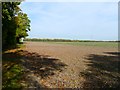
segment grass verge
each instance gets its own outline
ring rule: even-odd
[[[23,73],[23,69],[21,65],[20,64],[20,60],[22,57],[18,54],[16,52],[26,46],[20,44],[16,46],[19,48],[17,48],[8,50],[3,52],[2,55],[2,83],[3,81],[2,86],[3,89],[7,89],[11,90],[14,89],[14,88],[18,90],[22,88],[21,81]]]

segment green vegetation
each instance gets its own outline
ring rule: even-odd
[[[116,42],[49,42],[52,44],[53,43],[54,44],[58,44],[71,45],[84,46],[93,46],[106,47],[118,47],[118,43]]]
[[[29,35],[27,33],[30,29],[30,21],[27,16],[27,14],[23,13],[19,6],[20,4],[20,2],[2,2],[2,43],[3,49],[13,46],[15,46],[18,42],[19,44],[19,39],[23,37],[23,38]]]
[[[35,39],[25,39],[25,41],[33,41],[42,42],[46,42],[52,44],[59,44],[70,45],[83,46],[93,46],[106,47],[118,47],[118,42],[116,41],[97,41],[83,40],[73,40],[59,39],[37,39],[33,38]]]
[[[24,37],[28,36],[27,32],[30,31],[30,21],[26,13],[23,13],[19,6],[21,2],[2,2],[2,50],[3,48],[2,55],[2,78],[3,76],[2,81],[3,89],[12,90],[10,89],[16,88],[17,90],[21,88],[22,86],[20,82],[23,74],[23,69],[21,65],[20,64],[20,60],[22,57],[21,55],[16,52],[21,48],[25,46],[18,43],[20,43],[20,38],[26,38]]]
[[[2,78],[3,76],[2,81],[2,88],[5,89],[11,90],[16,89],[17,89],[17,90],[22,88],[23,87],[21,83],[22,77],[23,79],[24,70],[21,64],[20,63],[21,61],[20,60],[22,59],[22,55],[19,54],[21,53],[17,52],[22,49],[22,48],[26,46],[19,44],[18,43],[16,47],[13,47],[16,49],[12,49],[6,50],[2,53]]]
[[[26,41],[38,41],[49,42],[47,41],[54,42],[119,42],[117,41],[101,41],[89,40],[76,40],[64,39],[44,39],[34,38],[30,39],[32,38],[27,38],[23,40]]]
[[[47,41],[52,42],[79,42],[79,40],[73,40],[61,39],[40,39],[34,38],[32,39],[26,38],[25,41],[36,41],[49,42]]]
[[[23,71],[22,67],[20,65],[16,64],[15,64],[12,66],[5,64],[4,67],[5,67],[5,65],[8,67],[9,66],[10,67],[8,71],[4,72],[3,73],[3,78],[4,76],[3,81],[4,81],[3,84],[3,88],[22,88],[21,84],[19,82],[21,79],[21,75],[23,74],[22,70]]]

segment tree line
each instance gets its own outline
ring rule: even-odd
[[[29,35],[28,34],[27,32],[30,31],[30,21],[26,13],[22,13],[24,12],[20,9],[19,5],[22,3],[20,2],[2,2],[2,47],[3,49],[14,46],[18,43],[20,43],[20,38],[22,38],[22,37],[24,38]]]
[[[77,40],[63,39],[47,39],[33,38],[25,38],[24,41],[36,41],[40,42],[38,41],[45,42],[119,42],[117,41],[102,41],[88,40]]]
[[[26,41],[41,41],[45,42],[48,41],[53,42],[51,41],[56,42],[79,42],[79,40],[75,40],[63,39],[41,39],[35,38],[29,39],[31,38],[27,38],[23,40]]]

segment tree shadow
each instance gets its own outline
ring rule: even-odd
[[[85,78],[85,82],[83,83],[83,87],[86,88],[120,88],[120,68],[119,64],[120,62],[119,57],[120,59],[120,53],[118,52],[104,52],[104,55],[90,54],[86,59],[88,60],[84,62],[86,63],[88,67],[85,71],[81,72],[80,71],[80,76],[83,76]]]
[[[64,66],[68,66],[66,64],[62,63],[59,59],[53,58],[48,55],[39,55],[39,54],[35,52],[36,53],[31,53],[27,51],[19,51],[25,54],[23,55],[24,57],[22,61],[23,66],[29,71],[30,71],[39,76],[41,76],[41,78],[43,78],[47,77],[51,75],[54,75],[55,73],[55,71],[60,71],[60,72],[66,67]]]
[[[26,47],[24,45],[26,42],[22,43],[18,43],[14,45],[10,46],[9,45],[3,46],[2,47],[2,52],[9,51],[7,50],[19,49],[22,47]]]
[[[13,68],[14,65],[19,64],[24,68],[24,72],[23,79],[24,79],[28,80],[25,75],[28,73],[28,74],[31,73],[35,75],[36,77],[45,78],[49,76],[51,76],[55,74],[57,70],[58,71],[60,72],[62,71],[66,68],[64,67],[67,66],[66,64],[62,63],[59,59],[53,58],[48,55],[39,55],[39,54],[35,52],[33,53],[23,50],[18,50],[14,52],[4,53],[3,54],[3,61],[4,59],[3,66],[3,74],[6,73]],[[6,81],[6,77],[4,78],[3,76],[3,82]],[[40,88],[41,87],[43,86],[39,84]],[[29,81],[32,80],[34,79],[29,79]],[[38,84],[35,80],[33,83],[36,82]],[[7,65],[5,65],[6,63],[7,61]],[[12,79],[12,78],[10,79],[11,81]],[[14,78],[16,77],[12,77]]]
[[[18,54],[14,52],[6,52],[8,53],[3,52],[2,55],[2,88],[3,90],[6,89],[12,90],[14,88],[19,90],[21,87],[20,83],[17,81],[20,81],[22,77],[22,73],[23,75],[22,70],[22,69],[19,64],[20,62],[21,56]]]

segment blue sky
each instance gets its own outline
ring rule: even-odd
[[[20,6],[23,11],[23,12],[27,13],[31,21],[31,30],[28,37],[31,38],[54,38],[71,39],[90,40],[118,40],[118,4],[117,2],[111,3],[105,2],[107,3],[98,2],[94,3],[92,2],[86,3],[80,2],[79,3],[61,2],[57,3],[53,2],[23,2]]]

